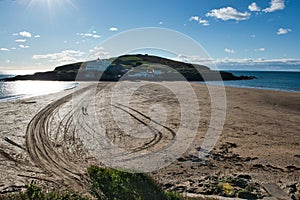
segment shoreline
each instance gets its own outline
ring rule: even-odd
[[[287,92],[225,87],[227,99],[226,119],[222,134],[205,166],[193,161],[193,156],[198,155],[196,150],[201,142],[209,124],[210,110],[209,97],[205,85],[192,83],[192,86],[196,92],[201,109],[202,116],[197,136],[187,152],[172,164],[151,174],[151,176],[168,190],[175,190],[181,187],[191,191],[194,187],[194,193],[201,193],[201,187],[197,186],[206,175],[221,177],[236,174],[246,174],[251,176],[252,180],[260,183],[271,182],[278,184],[284,189],[295,182],[299,183],[298,179],[300,172],[299,137],[300,105],[300,94]],[[28,124],[38,112],[42,112],[43,108],[57,100],[77,91],[85,86],[81,85],[75,89],[45,96],[32,97],[32,98],[1,103],[0,108],[4,117],[0,120],[0,148],[1,152],[0,156],[1,160],[0,174],[3,178],[0,183],[0,191],[11,190],[31,181],[36,180],[46,185],[54,187],[51,181],[57,182],[56,186],[69,186],[77,188],[74,184],[57,175],[56,169],[51,167],[44,169],[31,159],[26,150],[25,134]],[[178,125],[176,104],[172,103],[172,96],[154,91],[161,91],[153,84],[137,95],[133,97],[131,106],[141,112],[146,114],[156,98],[170,113],[166,126],[175,131]],[[105,104],[95,110],[97,115],[106,120],[109,137],[114,138],[114,134],[118,133],[107,112],[101,111],[107,109],[105,101],[109,94],[110,89],[115,83],[105,82],[98,84],[101,89],[97,96],[98,101]],[[66,103],[57,108],[57,114],[49,115],[49,127],[55,127],[60,123],[64,124],[63,118],[72,107],[65,98],[61,103]],[[69,162],[75,162],[79,171],[84,171],[87,166],[98,161],[90,158],[78,143],[77,147],[81,160],[69,155]],[[131,140],[120,141],[118,145],[125,145],[124,148],[132,148]],[[88,119],[89,115],[85,115],[79,107],[80,120]],[[88,112],[93,104],[98,102],[86,102]],[[155,145],[148,150],[154,150],[161,147]],[[17,146],[7,142],[6,138],[14,142]],[[162,144],[168,141],[168,137],[163,138]],[[69,141],[59,140],[58,145]],[[2,157],[7,154],[10,157]],[[14,167],[17,161],[18,167]],[[37,120],[44,116],[42,114]],[[58,151],[61,147],[57,145]],[[121,137],[117,134],[116,138]]]
[[[197,82],[195,83],[200,84],[206,85],[207,84],[213,86],[218,86],[226,88],[231,88],[246,89],[268,91],[274,91],[290,93],[300,93],[300,89],[298,90],[289,90],[277,88],[278,89],[263,87],[258,87],[242,86],[236,86],[228,85],[222,84],[224,85],[213,84]]]
[[[0,103],[2,103],[12,101],[16,101],[24,99],[33,98],[31,97],[46,96],[52,94],[59,93],[65,91],[72,90],[79,86],[81,82],[82,83],[89,83],[89,81],[77,81],[73,82],[73,81],[68,82],[64,81],[57,81],[39,80],[35,80],[38,82],[56,82],[61,83],[59,82],[68,83],[72,83],[76,85],[69,87],[71,88],[66,88],[60,91],[51,92],[46,94],[34,94],[36,95],[30,94],[32,95],[26,94],[17,94],[6,96],[0,97]],[[234,86],[230,85],[226,85],[226,81],[222,81],[223,85],[219,80],[220,84],[216,83],[207,83],[195,81],[191,81],[188,83],[194,83],[204,85],[216,86],[220,87],[229,88],[248,89],[267,91],[274,91],[290,93],[300,93],[300,88],[298,92],[298,90],[289,90],[278,88],[271,88],[261,87],[241,86],[236,85]],[[98,83],[104,82],[108,82],[106,81],[101,81]],[[32,81],[30,80],[22,80],[25,81]],[[152,82],[150,81],[145,81],[148,82]],[[240,80],[236,80],[234,81],[238,81]],[[177,81],[173,81],[171,82],[175,82]],[[138,81],[141,82],[143,81]]]

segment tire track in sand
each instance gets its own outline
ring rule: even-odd
[[[42,169],[49,174],[51,180],[58,182],[60,184],[71,187],[77,190],[86,189],[87,182],[86,169],[88,163],[87,158],[80,157],[80,154],[73,148],[71,152],[67,145],[75,145],[75,132],[76,126],[80,126],[82,130],[88,134],[91,131],[97,134],[93,128],[86,122],[87,118],[83,115],[81,108],[88,106],[90,102],[86,99],[93,94],[94,85],[90,85],[90,86],[80,89],[50,104],[41,110],[30,122],[27,128],[26,135],[26,144],[27,150],[32,162],[38,167]],[[138,146],[135,148],[129,150],[134,153],[145,150],[149,148],[156,149],[155,145],[159,143],[162,139],[162,133],[154,127],[148,127],[154,134],[153,138],[142,146]],[[149,117],[134,109],[128,108],[131,112],[128,112],[123,105],[115,105],[114,107],[128,113],[131,118],[145,126],[147,126],[147,121],[151,120]],[[60,116],[59,111],[75,97],[79,99],[77,105],[73,105],[69,111],[62,116]],[[176,133],[167,127],[154,121],[155,124],[166,130],[166,134],[171,135],[166,143],[172,143],[176,138]],[[103,83],[98,85],[96,93],[103,91],[103,89],[109,89],[113,85],[110,83]],[[57,148],[58,142],[57,138],[62,138],[62,148]],[[58,123],[54,128],[52,123],[58,115]],[[72,124],[74,120],[75,128]]]
[[[77,189],[85,188],[86,178],[84,171],[72,159],[72,153],[63,153],[58,150],[55,143],[51,138],[49,131],[49,123],[57,112],[62,106],[70,101],[74,97],[79,96],[90,90],[95,86],[92,85],[87,87],[80,89],[50,104],[44,108],[37,114],[34,117],[30,122],[27,128],[26,133],[26,146],[29,156],[34,164],[49,173],[51,179],[59,181],[63,181],[63,185],[70,186]],[[67,124],[75,116],[73,115],[81,111],[79,110],[77,105],[77,109],[73,109],[66,115],[68,119]],[[63,134],[67,134],[68,129],[63,129]],[[65,125],[60,123],[58,128]],[[63,140],[66,140],[65,135]]]

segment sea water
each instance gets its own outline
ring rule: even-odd
[[[26,98],[36,96],[44,95],[58,92],[74,88],[79,84],[75,82],[49,81],[18,81],[6,82],[0,81],[0,102],[16,99]],[[26,70],[24,73],[15,73],[9,72],[4,71],[0,72],[0,79],[11,77],[22,74],[26,74]]]
[[[209,81],[206,83],[216,85],[220,85],[224,84],[224,86],[238,87],[241,88],[252,88],[270,90],[276,90],[292,92],[300,92],[300,72],[286,71],[227,71],[232,73],[237,76],[255,76],[256,78],[257,79],[247,80],[224,81],[223,82],[219,81]]]

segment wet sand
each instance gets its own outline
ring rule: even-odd
[[[125,160],[133,159],[136,155],[147,155],[165,148],[175,143],[178,138],[176,134],[181,124],[181,118],[180,103],[172,91],[164,88],[155,83],[148,83],[132,94],[128,106],[111,101],[112,89],[115,83],[98,83],[97,88],[90,86],[84,90],[82,86],[75,90],[10,102],[1,103],[0,108],[2,116],[0,120],[0,193],[17,191],[32,180],[52,187],[61,188],[70,187],[76,190],[86,191],[86,168],[92,164],[105,165],[115,165],[119,164],[109,162],[108,155],[99,147],[107,144],[94,145],[90,137],[86,137],[87,134],[97,137],[99,132],[105,132],[102,136],[116,146],[120,147],[130,153],[120,157]],[[198,102],[200,112],[199,125],[196,136],[186,152],[181,155],[176,155],[177,159],[169,164],[149,173],[153,178],[163,185],[164,189],[183,191],[191,193],[203,193],[203,187],[200,183],[209,176],[219,177],[243,174],[248,175],[257,183],[276,183],[287,192],[288,186],[299,183],[300,171],[300,93],[293,93],[250,89],[226,88],[226,108],[214,108],[226,113],[225,124],[214,148],[204,160],[198,159],[200,148],[209,127],[212,114],[211,98],[205,85],[193,83],[192,86],[199,99],[190,99],[183,103],[187,106]],[[134,122],[134,126],[126,120],[116,123],[114,119],[114,113],[125,113],[128,118]],[[188,91],[178,82],[172,82],[172,87],[178,87],[182,95],[189,96]],[[132,135],[140,134],[138,130],[146,130],[148,137],[138,139]],[[146,169],[148,163],[140,162],[139,169]],[[114,94],[113,98],[124,98],[123,93]],[[195,131],[190,127],[185,127],[187,133]],[[191,119],[198,119],[199,116],[190,115]],[[129,134],[121,128],[133,131]],[[151,117],[159,117],[155,122]],[[151,129],[141,129],[145,126]],[[164,118],[160,118],[160,111]]]

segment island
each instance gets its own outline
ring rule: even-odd
[[[64,81],[108,81],[131,80],[167,81],[176,81],[180,80],[195,81],[207,81],[228,80],[242,80],[253,79],[256,77],[250,76],[236,76],[229,72],[212,70],[207,66],[182,62],[160,57],[146,54],[145,55],[139,54],[133,55],[123,55],[116,58],[104,59],[99,59],[91,61],[74,63],[57,67],[52,71],[40,72],[30,75],[20,75],[13,77],[3,79],[2,81],[33,80]]]

